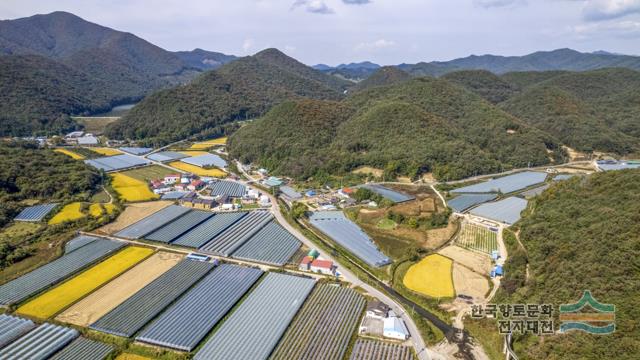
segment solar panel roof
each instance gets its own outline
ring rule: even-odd
[[[56,203],[49,204],[45,204],[28,207],[22,210],[13,220],[19,221],[32,222],[36,222],[40,221],[50,213],[58,204]]]

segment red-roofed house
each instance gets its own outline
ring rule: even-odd
[[[299,265],[299,270],[302,271],[309,271],[311,262],[313,262],[314,258],[311,256],[305,256]]]
[[[157,180],[152,180],[151,183],[152,188],[157,189],[164,187],[165,185],[162,181],[155,179]]]
[[[318,272],[323,274],[332,275],[333,273],[334,266],[332,261],[328,260],[326,260],[316,259],[311,262],[310,266],[310,270],[313,272]]]
[[[193,180],[187,187],[187,189],[191,191],[195,191],[200,189],[204,187],[206,185],[204,181],[200,180]]]

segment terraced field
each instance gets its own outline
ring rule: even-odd
[[[314,359],[342,359],[348,347],[349,341],[362,314],[366,301],[363,296],[351,289],[332,285],[320,285],[314,291],[306,302],[298,315],[285,334],[271,357],[272,360],[306,359],[312,354]]]
[[[132,202],[152,200],[158,198],[158,195],[154,194],[143,181],[130,177],[121,173],[115,173],[111,175],[112,179],[112,185],[115,190],[123,201]]]
[[[222,178],[226,177],[226,172],[216,168],[207,169],[196,166],[179,161],[176,161],[169,164],[172,167],[194,174],[200,176],[206,176]]]
[[[66,205],[54,216],[47,222],[51,225],[54,225],[66,222],[78,220],[86,216],[82,211],[82,202],[75,202]]]
[[[456,240],[456,244],[464,248],[475,250],[489,254],[493,251],[498,250],[497,233],[490,230],[483,226],[469,223],[465,223],[462,228],[461,231]]]
[[[81,273],[75,277],[30,301],[18,308],[17,313],[24,315],[42,319],[47,319],[114,278],[153,253],[153,250],[148,248],[131,246],[124,249],[113,256]]]
[[[202,150],[210,148],[218,145],[222,145],[226,144],[227,138],[228,137],[221,137],[215,139],[199,142],[193,143],[189,149],[190,150]]]
[[[452,272],[453,260],[438,254],[434,254],[426,257],[416,264],[412,265],[408,270],[404,277],[403,282],[407,288],[423,295],[436,298],[446,298],[454,296],[454,290],[452,278]]]

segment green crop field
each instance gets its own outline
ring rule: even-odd
[[[122,172],[122,174],[126,175],[133,178],[140,180],[144,182],[149,182],[149,181],[158,179],[162,180],[166,175],[178,173],[175,171],[173,171],[167,168],[156,165],[152,165]]]
[[[484,253],[491,254],[491,252],[498,249],[497,238],[497,233],[490,230],[483,226],[467,223],[465,223],[462,228],[456,240],[456,244],[464,248],[480,251]]]

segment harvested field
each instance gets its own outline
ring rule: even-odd
[[[393,206],[390,210],[396,213],[401,214],[405,216],[412,216],[416,217],[421,216],[428,216],[440,209],[436,207],[436,201],[434,198],[428,197],[429,198],[419,199],[398,204]]]
[[[454,261],[453,270],[453,277],[456,294],[462,294],[471,296],[477,299],[483,299],[489,290],[489,286],[488,281],[485,277]]]
[[[310,296],[272,354],[269,360],[305,359],[309,354],[313,354],[313,359],[342,359],[348,347],[351,337],[362,314],[366,301],[364,297],[352,289],[330,285],[319,285]]]
[[[63,154],[64,154],[71,157],[72,158],[77,160],[81,160],[85,159],[85,157],[70,150],[62,148],[57,148],[53,151]]]
[[[113,148],[103,147],[93,147],[95,148],[90,148],[90,150],[102,155],[109,156],[117,155],[121,155],[122,153],[121,151]]]
[[[358,339],[351,354],[350,360],[413,360],[414,358],[412,349],[410,347],[394,343],[371,340]]]
[[[104,133],[106,127],[110,124],[119,120],[119,117],[73,117],[76,121],[84,125],[84,131],[91,133],[95,135],[100,135]]]
[[[171,201],[154,201],[150,202],[144,202],[127,205],[125,209],[118,217],[115,221],[100,228],[98,232],[106,234],[112,234],[117,232],[168,206],[174,203]]]
[[[176,171],[161,166],[155,165],[139,168],[125,171],[121,172],[122,174],[141,181],[147,183],[153,180],[162,179],[166,176],[172,174],[176,174]]]
[[[498,250],[497,233],[488,229],[487,227],[471,223],[464,223],[462,227],[461,231],[456,240],[456,244],[464,248],[475,250],[488,254],[495,250]]]
[[[222,178],[226,177],[227,173],[217,168],[213,168],[209,169],[205,168],[202,168],[198,166],[187,164],[181,161],[170,162],[169,166],[200,176],[206,176]]]
[[[122,173],[116,173],[111,175],[112,179],[112,186],[122,200],[127,202],[144,201],[150,200],[158,198],[158,195],[154,194],[149,188],[146,183],[140,180],[133,178]]]
[[[51,225],[59,224],[65,222],[73,221],[78,220],[86,216],[82,211],[82,202],[75,202],[66,205],[54,216],[47,222]]]
[[[126,248],[109,258],[83,272],[75,277],[30,301],[18,308],[17,313],[42,319],[46,319],[54,315],[117,276],[153,253],[153,250],[148,248],[131,246]]]
[[[221,145],[225,145],[227,140],[227,137],[222,137],[214,139],[213,139],[200,142],[195,142],[197,143],[192,144],[189,150],[202,150],[210,148],[216,146]]]
[[[434,254],[426,257],[416,264],[412,265],[404,276],[403,283],[407,288],[418,293],[435,298],[450,297],[455,296],[452,279],[452,267],[453,263],[451,259],[438,254]]]
[[[153,281],[177,264],[183,257],[182,255],[165,252],[158,252],[139,264],[129,270],[79,302],[75,304],[55,318],[56,320],[76,325],[85,327],[93,323],[123,302],[145,286]]]
[[[192,150],[188,150],[184,151],[178,151],[181,153],[192,157],[194,156],[205,155],[210,154],[210,153],[206,151]]]
[[[447,246],[439,251],[438,253],[450,258],[470,268],[474,271],[480,274],[489,274],[491,267],[491,261],[488,256],[456,246]]]

